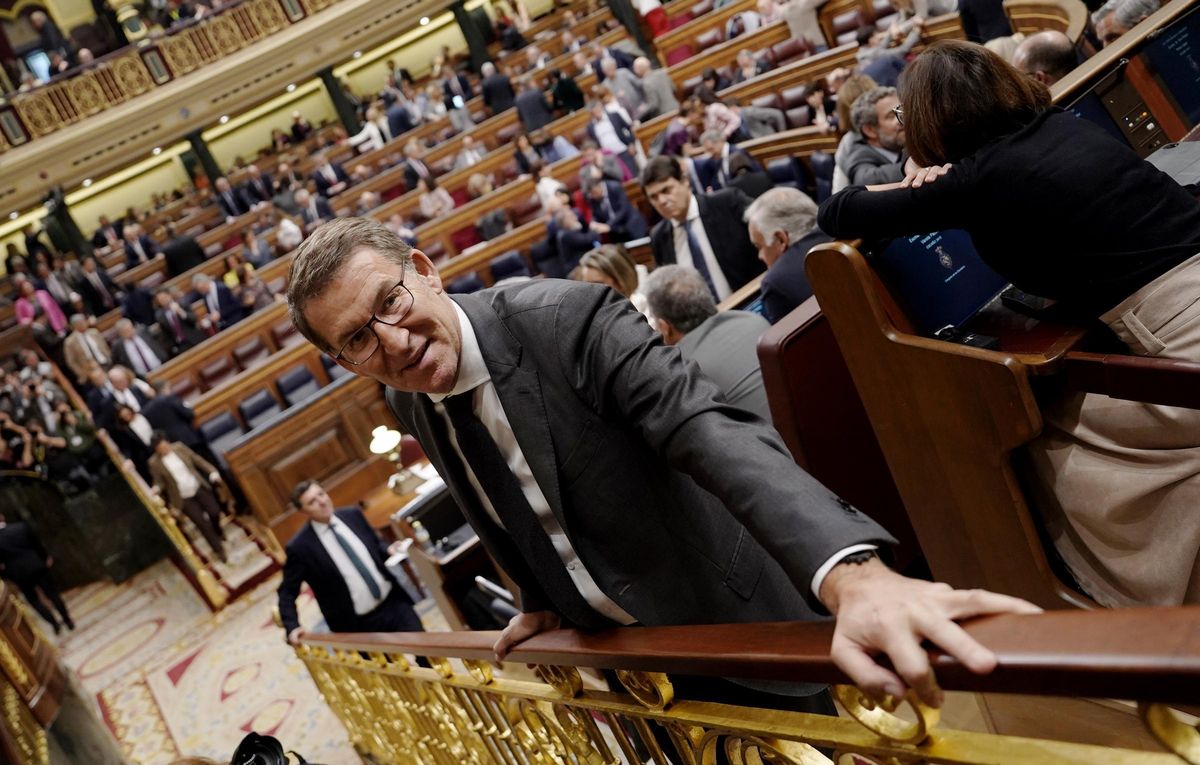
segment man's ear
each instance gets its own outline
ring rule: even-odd
[[[429,258],[421,251],[414,248],[411,252],[414,270],[423,281],[428,286],[435,292],[443,292],[443,284],[437,269]]]

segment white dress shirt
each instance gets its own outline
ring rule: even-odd
[[[122,340],[126,347],[126,353],[134,367],[134,371],[140,378],[162,365],[161,361],[150,347],[142,338],[135,334],[132,338]]]
[[[571,579],[588,604],[596,611],[622,625],[631,625],[637,621],[603,592],[585,567],[553,513],[524,456],[492,381],[473,328],[465,312],[455,302],[454,307],[459,323],[462,339],[458,377],[455,387],[448,394],[428,394],[453,435],[454,429],[442,403],[445,398],[456,395],[472,395],[474,412],[491,436],[517,479],[526,498],[551,540]],[[838,551],[817,569],[810,584],[812,593],[817,597],[826,576],[846,556],[856,552],[878,549],[875,544],[856,544]],[[456,437],[451,437],[451,442],[484,509],[495,523],[503,529],[503,524],[458,445]]]
[[[161,458],[162,464],[174,480],[179,492],[181,499],[188,499],[195,496],[200,487],[200,483],[194,474],[177,454],[173,450]]]
[[[107,355],[102,351],[88,331],[80,333],[84,341],[89,349],[92,356],[100,365],[107,365],[109,362]]]
[[[457,384],[449,394],[430,396],[453,434],[454,429],[441,403],[448,395],[472,395],[474,399],[473,410],[492,437],[518,481],[529,504],[537,516],[565,567],[570,578],[586,601],[597,612],[620,624],[628,625],[637,622],[602,591],[585,567],[550,507],[519,445],[490,376],[475,334],[467,316],[458,305],[454,304],[462,335],[462,346]],[[458,446],[456,437],[451,439],[456,451],[466,469],[466,473],[486,512],[502,528],[503,523]]]
[[[334,562],[350,593],[356,615],[364,615],[374,610],[390,593],[393,584],[379,574],[373,558],[359,537],[339,519],[334,515],[328,524],[313,521],[313,527],[320,541]],[[347,542],[349,546],[361,560],[379,588],[381,595],[378,599],[373,596],[359,571],[351,561],[334,534]]]
[[[717,292],[716,298],[718,302],[728,297],[733,292],[717,259],[700,218],[697,199],[693,193],[690,200],[686,220],[691,223],[690,228],[702,251],[702,256],[708,268],[713,284]],[[687,232],[682,224],[672,220],[677,265],[695,268],[694,255],[690,250],[687,239]]]
[[[135,413],[134,417],[129,424],[130,428],[146,446],[150,444],[153,434],[153,429],[147,419],[139,413]]]
[[[601,120],[596,120],[592,123],[596,138],[600,148],[618,154],[628,151],[629,149],[620,139],[610,118]]]
[[[114,399],[120,404],[124,404],[133,409],[135,413],[140,412],[140,402],[133,392],[128,388],[121,390],[111,388]]]

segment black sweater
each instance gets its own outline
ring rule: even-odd
[[[862,187],[849,187],[820,205],[819,226],[837,238],[881,239],[958,228],[968,230],[983,260],[1020,289],[1062,302],[1062,308],[1078,315],[1097,316],[1200,250],[1200,204],[1183,188],[1098,127],[1053,107],[1017,132],[992,143],[954,165],[945,176],[920,188],[870,192]]]

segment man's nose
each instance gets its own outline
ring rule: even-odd
[[[402,324],[391,325],[376,321],[373,327],[383,350],[388,353],[403,353],[407,352],[409,332]]]

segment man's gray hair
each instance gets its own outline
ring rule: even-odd
[[[659,267],[649,274],[641,289],[647,300],[649,312],[655,318],[665,320],[680,333],[688,334],[717,312],[717,308],[710,290],[700,273],[693,268],[677,265],[666,265]]]
[[[480,70],[481,76],[486,77],[490,76],[496,72],[496,68],[493,62],[488,61],[483,63]]]
[[[1119,0],[1113,11],[1117,23],[1126,28],[1131,28],[1137,25],[1140,21],[1161,9],[1159,0]]]
[[[1092,13],[1091,18],[1093,25],[1099,25],[1103,19],[1113,13],[1120,0],[1109,0]]]
[[[79,313],[75,313],[70,316],[69,321],[69,325],[73,326],[80,321],[86,321],[87,317],[83,314]]]
[[[292,321],[299,331],[316,346],[328,352],[333,351],[316,328],[312,327],[305,319],[304,309],[308,301],[317,297],[332,283],[346,262],[359,250],[369,248],[387,260],[406,267],[412,262],[412,248],[390,229],[374,219],[358,217],[337,218],[317,229],[297,250],[292,262],[287,289],[287,298]]]
[[[881,100],[890,96],[896,96],[897,92],[894,87],[878,86],[861,94],[854,102],[851,107],[851,121],[853,129],[861,135],[863,126],[877,126],[879,121],[875,109],[876,104]]]
[[[212,279],[206,274],[198,273],[193,276],[191,281],[193,288],[204,284],[212,283]]]
[[[771,237],[775,231],[784,231],[788,236],[789,244],[793,244],[809,234],[816,228],[818,208],[814,201],[804,192],[788,187],[776,187],[767,191],[754,200],[745,213],[745,219],[748,224],[752,225],[765,237]]]
[[[127,318],[122,318],[117,321],[114,326],[115,331],[119,333],[128,328],[133,328],[133,322]]]
[[[725,134],[720,129],[710,129],[703,132],[700,137],[701,144],[712,142],[724,143],[726,140]]]

